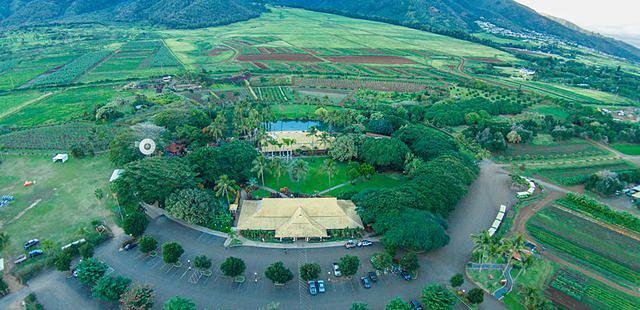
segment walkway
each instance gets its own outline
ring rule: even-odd
[[[505,285],[494,292],[493,294],[496,299],[501,300],[507,293],[511,292],[514,283],[511,274],[512,265],[509,265],[505,270],[503,274],[505,277],[506,281]]]

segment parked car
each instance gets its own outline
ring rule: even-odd
[[[134,242],[130,243],[128,243],[122,248],[126,251],[128,251],[136,247],[137,247],[138,244]]]
[[[411,300],[410,304],[414,310],[423,310],[423,308],[421,304],[416,300],[414,299],[415,300]]]
[[[318,293],[317,287],[315,281],[314,282],[313,280],[308,282],[309,287],[309,291],[311,295],[317,295]]]
[[[368,240],[363,240],[357,243],[358,248],[359,247],[364,247],[373,245],[373,242]]]
[[[411,274],[406,271],[402,270],[400,273],[401,277],[408,281],[412,279]]]
[[[39,239],[32,239],[24,243],[24,249],[27,250],[32,247],[38,244],[39,244]]]
[[[14,262],[15,264],[19,264],[27,260],[27,256],[24,254],[22,254],[18,256]]]
[[[374,272],[372,271],[368,273],[368,277],[370,278],[372,282],[377,282],[378,278],[376,272]]]
[[[338,264],[337,263],[333,263],[333,268],[334,274],[336,277],[340,277],[342,276],[341,271]]]
[[[44,252],[43,250],[37,249],[38,250],[33,250],[28,253],[28,257],[31,258],[39,256],[43,254],[44,254]]]
[[[361,282],[364,288],[366,289],[370,289],[371,287],[371,282],[368,277],[364,276],[366,277],[361,277]]]
[[[353,248],[357,246],[357,242],[354,240],[349,240],[345,243],[345,247],[348,249]]]
[[[318,280],[317,282],[318,288],[318,292],[321,293],[325,293],[326,289],[325,286],[325,284],[324,280]]]

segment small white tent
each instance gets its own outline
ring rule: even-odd
[[[57,154],[57,155],[53,157],[53,162],[60,162],[65,163],[69,158],[68,154]]]

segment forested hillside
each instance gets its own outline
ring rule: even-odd
[[[178,28],[194,28],[225,24],[244,20],[256,17],[265,10],[264,6],[248,0],[62,0],[58,1],[38,0],[0,0],[0,25],[4,26],[47,23],[61,21],[84,21],[107,22],[111,21],[124,22],[140,22]]]
[[[541,15],[529,8],[511,0],[363,0],[353,1],[331,0],[266,0],[272,3],[349,16],[383,21],[432,31],[448,33],[453,32],[462,32],[467,33],[479,29],[475,22],[481,19],[514,31],[530,30],[570,41],[614,55],[640,61],[640,50],[630,45],[620,41],[567,27],[547,17]]]

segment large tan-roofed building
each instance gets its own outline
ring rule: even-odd
[[[273,131],[267,133],[260,149],[262,153],[274,155],[287,155],[297,150],[308,151],[326,151],[329,147],[332,138],[322,140],[322,132],[319,132],[314,135],[310,135],[307,131]]]
[[[351,201],[334,198],[302,198],[298,199],[280,198],[265,198],[261,200],[248,200],[243,202],[237,226],[237,230],[260,230],[275,231],[275,238],[324,238],[329,237],[328,230],[363,228],[362,222],[355,209],[355,205]]]

